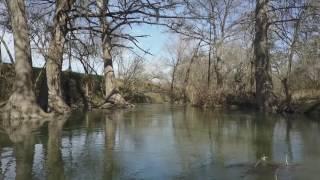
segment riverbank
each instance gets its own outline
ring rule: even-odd
[[[102,108],[98,106],[103,104],[105,99],[102,85],[103,84],[103,77],[99,75],[86,74],[68,71],[64,71],[62,74],[62,78],[63,96],[68,104],[74,109]],[[126,83],[118,79],[116,83],[120,93],[126,101],[132,104],[147,103],[154,104],[171,103],[180,104],[184,102],[181,95],[172,96],[166,88],[152,82],[139,81],[135,83],[134,87],[128,87]],[[255,109],[254,93],[244,93],[240,95],[236,95],[231,93],[223,93],[211,95],[207,95],[204,93],[195,100],[193,99],[187,102],[194,106],[204,108],[227,109],[235,110],[240,109]],[[308,91],[306,90],[302,92],[297,92],[292,95],[292,104],[289,111],[286,106],[280,105],[284,98],[279,96],[277,99],[277,103],[275,106],[275,112],[282,113],[289,113],[306,114],[314,116],[320,116],[320,91]],[[35,83],[35,87],[38,104],[44,109],[46,109],[48,105],[47,97],[48,97],[47,91],[48,92],[45,72],[44,69],[38,68],[33,68],[33,79]],[[2,64],[0,78],[0,102],[5,102],[9,97],[13,88],[14,75],[15,77],[13,66],[10,64]],[[170,101],[172,97],[174,100]]]
[[[74,109],[89,108],[100,108],[100,105],[105,103],[104,91],[102,86],[103,82],[103,77],[99,75],[86,74],[68,71],[64,71],[62,74],[62,93],[66,103]],[[140,82],[134,90],[125,86],[125,83],[120,80],[115,80],[120,93],[126,101],[133,104],[140,103],[164,103],[171,102],[167,92],[157,85],[150,82]],[[38,103],[43,109],[47,109],[48,103],[48,88],[47,86],[45,70],[40,68],[33,68],[33,79]],[[10,64],[2,64],[0,78],[0,102],[5,102],[9,97],[12,91],[15,74],[14,73],[14,67]]]

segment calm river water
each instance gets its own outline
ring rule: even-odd
[[[86,180],[97,179],[212,179],[222,180],[227,179],[270,180],[274,179],[283,180],[320,180],[320,126],[318,122],[301,117],[289,118],[273,115],[265,116],[257,113],[233,112],[217,112],[189,107],[162,105],[139,105],[134,109],[111,112],[96,111],[87,113],[75,112],[69,117],[62,117],[49,122],[22,122],[2,120],[0,130],[0,179],[51,179],[55,180],[64,179]]]

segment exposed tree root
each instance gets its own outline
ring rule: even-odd
[[[46,113],[39,107],[33,106],[35,107],[30,107],[27,109],[25,109],[19,106],[15,106],[10,104],[6,104],[0,111],[1,113],[1,117],[4,119],[19,119],[23,120],[36,119],[41,119],[53,117],[53,114]]]
[[[53,116],[53,114],[50,114],[43,111],[32,98],[25,98],[20,95],[17,93],[13,93],[10,98],[7,102],[1,105],[1,110],[0,110],[2,118],[5,119],[19,119],[23,120],[28,119],[38,119],[49,118]]]
[[[134,105],[127,102],[122,96],[119,92],[118,90],[113,90],[110,94],[105,100],[104,102],[99,105],[93,106],[94,108],[103,109],[121,108],[130,108],[134,107]]]
[[[71,109],[60,96],[49,97],[49,101],[48,104],[49,102],[48,112],[52,112],[58,114],[63,114],[68,113],[72,110]]]

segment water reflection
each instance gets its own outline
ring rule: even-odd
[[[32,174],[33,158],[34,154],[33,147],[35,143],[35,138],[32,131],[37,129],[42,126],[45,121],[33,120],[28,120],[22,121],[15,119],[5,119],[1,121],[1,128],[7,135],[10,140],[13,144],[11,148],[12,156],[15,156],[15,169],[16,179],[20,180],[21,179],[32,179]],[[5,165],[5,171],[2,173],[2,177],[6,178],[5,174],[9,167],[6,167]],[[9,166],[13,163],[11,160],[6,163]],[[1,154],[7,154],[8,152],[4,153],[0,150]],[[7,157],[7,159],[11,159],[12,157]]]
[[[273,116],[254,113],[234,112],[216,112],[185,107],[162,105],[141,105],[132,110],[123,110],[111,112],[105,112],[99,111],[87,113],[76,112],[69,117],[61,117],[48,121],[10,121],[2,120],[0,130],[0,179],[233,179],[266,180],[275,179],[275,175],[279,179],[317,179],[317,168],[320,164],[320,131],[320,127],[318,123],[300,117],[293,119],[289,117]],[[268,157],[266,161],[256,165],[262,157]]]
[[[61,144],[62,130],[65,123],[67,119],[67,117],[59,117],[59,119],[56,119],[49,122],[48,127],[48,132],[47,153],[47,169],[48,167],[47,173],[48,171],[47,179],[50,180],[54,180],[58,179],[62,180],[65,179],[64,172],[64,167],[61,150],[60,148]]]
[[[116,136],[118,129],[119,131],[119,127],[118,125],[122,118],[123,113],[121,111],[119,112],[114,112],[103,115],[105,116],[105,119],[104,131],[105,141],[104,164],[105,170],[103,175],[103,179],[119,179],[118,174],[120,173],[120,169],[117,165],[117,161],[115,160],[115,156],[113,152],[115,151],[116,146],[116,142],[118,139]]]

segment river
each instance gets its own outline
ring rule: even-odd
[[[220,179],[273,180],[271,179],[286,180],[300,179],[319,180],[320,166],[320,126],[317,121],[300,116],[290,117],[285,117],[277,115],[265,115],[252,112],[203,110],[189,107],[166,105],[139,105],[132,109],[111,111],[75,112],[68,117],[60,117],[48,122],[8,121],[2,120],[0,131],[0,179],[73,179],[77,180],[106,179]]]

